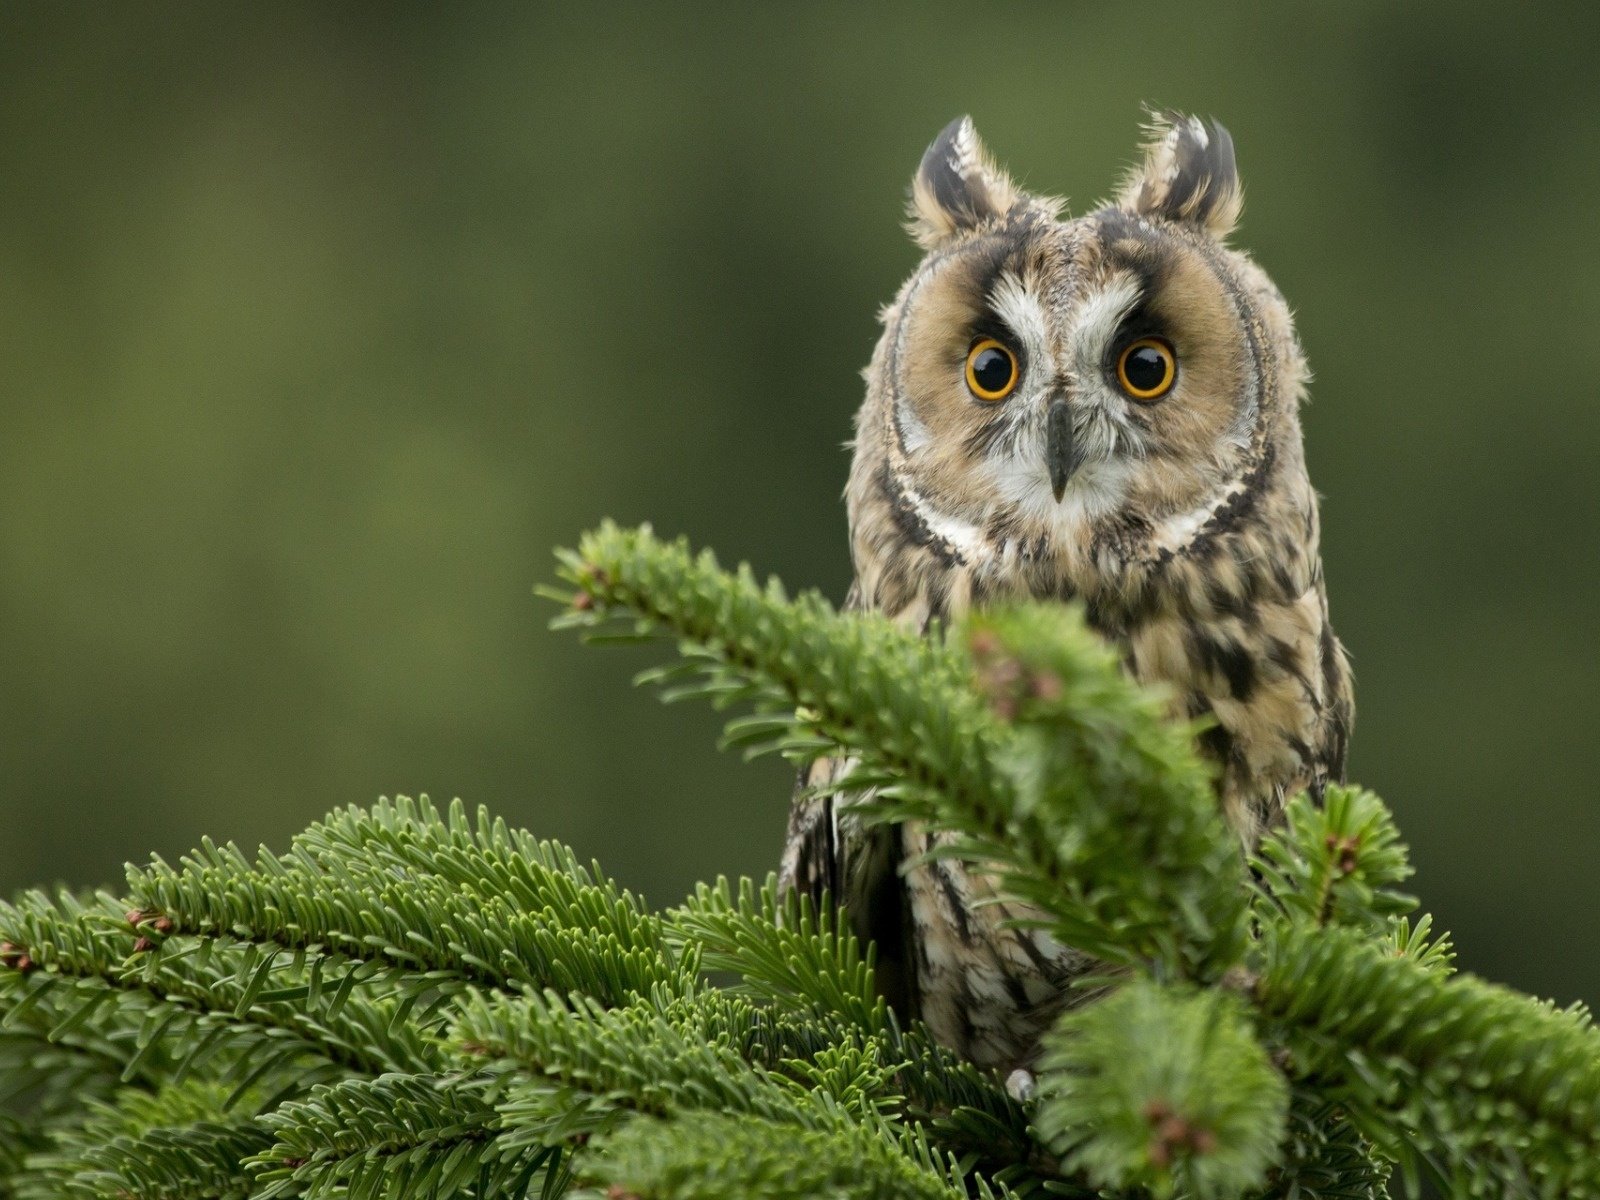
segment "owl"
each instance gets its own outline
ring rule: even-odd
[[[1215,763],[1219,805],[1246,845],[1281,813],[1287,797],[1341,779],[1353,709],[1348,660],[1330,625],[1320,556],[1318,502],[1307,475],[1298,412],[1309,376],[1285,300],[1263,270],[1225,242],[1242,209],[1232,139],[1219,123],[1161,113],[1138,165],[1113,200],[1078,218],[1063,217],[1060,202],[1021,191],[990,159],[966,117],[951,123],[929,147],[911,184],[911,229],[925,256],[885,312],[857,423],[846,495],[854,576],[847,607],[875,611],[931,637],[969,608],[1018,599],[1076,602],[1138,680],[1165,685],[1179,715],[1205,719],[1200,750]],[[915,825],[866,826],[850,812],[860,796],[828,789],[848,779],[848,759],[812,763],[797,788],[780,876],[782,886],[842,901],[857,932],[877,943],[880,985],[900,1016],[920,1019],[938,1040],[982,1066],[1024,1070],[1088,961],[1035,929],[1019,928],[980,870],[934,854],[939,837]]]

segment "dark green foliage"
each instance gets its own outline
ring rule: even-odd
[[[742,880],[735,899],[725,878],[713,886],[702,884],[671,920],[682,941],[698,948],[701,965],[708,970],[741,971],[743,978],[733,988],[779,1004],[809,1004],[816,1012],[833,1014],[865,1030],[878,1031],[888,1027],[888,1009],[874,988],[870,951],[864,956],[857,942],[840,928],[832,912],[815,913],[808,898],[800,900],[780,915],[774,879],[769,879],[758,892],[750,880]]]
[[[1586,1010],[1556,1008],[1465,975],[1447,979],[1437,969],[1348,929],[1299,926],[1266,930],[1258,954],[1261,970],[1252,990],[1260,1010],[1287,1051],[1289,1070],[1343,1105],[1351,1121],[1410,1172],[1435,1172],[1460,1194],[1488,1197],[1507,1195],[1588,1196],[1600,1191],[1600,1038]]]
[[[1212,978],[1239,955],[1244,932],[1244,877],[1234,841],[1216,810],[1207,774],[1186,731],[1165,719],[1160,700],[1125,679],[1108,649],[1087,631],[1075,609],[1029,607],[974,619],[964,645],[912,636],[874,614],[837,615],[814,593],[789,601],[775,582],[762,589],[747,573],[724,574],[711,556],[657,541],[648,533],[605,526],[564,559],[565,574],[596,607],[577,610],[565,622],[598,629],[609,612],[620,618],[603,629],[605,638],[672,633],[685,640],[682,664],[643,677],[664,686],[668,700],[701,694],[719,704],[749,701],[761,714],[729,723],[729,742],[751,751],[844,748],[861,760],[851,784],[880,783],[880,816],[923,819],[960,835],[959,852],[998,871],[1005,889],[1047,914],[1055,937],[1114,963],[1138,964],[1177,977]]]
[[[63,1126],[49,1150],[34,1155],[18,1182],[17,1197],[55,1200],[59,1197],[138,1196],[151,1200],[200,1196],[241,1199],[249,1194],[248,1182],[238,1173],[241,1160],[269,1145],[270,1138],[260,1123],[240,1114],[225,1115],[225,1090],[214,1083],[174,1084],[153,1092],[133,1088],[117,1095],[115,1103],[89,1102],[81,1123]]]
[[[1253,1196],[1298,1200],[1309,1197],[1324,1197],[1330,1200],[1376,1200],[1387,1195],[1392,1165],[1372,1153],[1369,1145],[1336,1102],[1324,1098],[1309,1086],[1292,1085],[1281,1164],[1269,1172],[1268,1186]]]
[[[1043,1059],[1037,1124],[1043,1138],[1094,1183],[1107,1188],[1145,1187],[1158,1196],[1230,1197],[1261,1187],[1277,1161],[1288,1102],[1288,1087],[1257,1041],[1236,995],[1218,990],[1191,992],[1136,978],[1101,1000],[1068,1012],[1051,1033]]]
[[[1289,917],[1318,925],[1337,924],[1373,928],[1416,907],[1416,900],[1394,889],[1413,873],[1390,812],[1374,794],[1361,789],[1330,786],[1319,809],[1304,794],[1290,800],[1287,824],[1264,839],[1254,863],[1263,893]]]
[[[517,1195],[548,1154],[501,1155],[495,1141],[500,1129],[496,1112],[479,1087],[436,1076],[385,1075],[372,1079],[354,1079],[312,1089],[304,1099],[286,1102],[259,1121],[276,1139],[240,1167],[248,1169],[252,1196],[364,1197],[430,1195]]]
[[[1386,808],[1368,792],[1333,788],[1322,810],[1297,799],[1248,872],[1189,741],[1069,611],[1031,607],[975,619],[950,640],[925,640],[764,587],[643,534],[604,529],[565,560],[567,623],[630,637],[677,636],[684,664],[650,675],[673,693],[752,705],[728,739],[750,752],[848,750],[884,793],[880,817],[921,819],[955,835],[958,854],[995,872],[1003,892],[1039,908],[1052,932],[1106,959],[1107,968],[1051,1034],[1029,1101],[896,1021],[874,992],[872,957],[836,918],[749,881],[701,886],[680,908],[656,914],[566,850],[464,810],[402,800],[335,812],[277,855],[206,844],[185,859],[129,871],[127,897],[27,894],[0,908],[0,1197],[512,1197],[562,1194],[639,1198],[1073,1196],[1327,1200],[1384,1196],[1391,1163],[1482,1197],[1600,1195],[1600,1039],[1587,1019],[1450,972],[1449,947],[1396,889],[1411,870]]]
[[[174,869],[161,861],[127,875],[135,905],[175,931],[194,934],[239,934],[294,949],[323,948],[365,979],[386,971],[419,978],[431,988],[549,986],[598,994],[615,1003],[658,982],[680,987],[693,971],[666,951],[660,919],[643,913],[630,895],[591,878],[566,849],[512,833],[483,815],[473,827],[457,805],[446,829],[405,801],[368,812],[339,811],[298,837],[287,855],[263,851],[251,862],[234,847],[204,846]]]
[[[725,1197],[798,1196],[836,1197],[840,1200],[962,1200],[968,1194],[927,1161],[926,1152],[908,1151],[891,1127],[845,1126],[814,1131],[760,1119],[743,1120],[714,1113],[700,1113],[673,1123],[646,1119],[631,1123],[604,1144],[594,1172],[598,1182],[612,1182],[627,1196],[647,1200],[718,1200]]]

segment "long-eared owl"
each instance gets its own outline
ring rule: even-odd
[[[858,417],[847,496],[854,581],[847,603],[932,634],[961,611],[1008,598],[1075,600],[1139,680],[1164,682],[1182,714],[1209,719],[1201,748],[1217,764],[1219,803],[1246,843],[1279,814],[1288,796],[1341,778],[1353,709],[1347,659],[1330,626],[1320,557],[1317,498],[1307,477],[1298,412],[1308,375],[1284,297],[1251,258],[1224,243],[1242,209],[1232,141],[1221,125],[1172,113],[1157,117],[1143,159],[1111,203],[1069,220],[1056,201],[1022,192],[987,157],[968,119],[953,121],[928,148],[912,184],[911,230],[927,253],[886,311]],[[785,886],[842,900],[859,932],[877,942],[881,982],[894,1007],[979,1064],[1004,1069],[1027,1065],[1085,959],[1036,931],[1012,926],[982,874],[953,859],[927,855],[931,835],[916,826],[864,827],[850,815],[852,796],[813,788],[845,777],[850,763],[828,758],[809,767],[796,794],[780,879]]]

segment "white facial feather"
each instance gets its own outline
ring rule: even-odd
[[[990,303],[995,312],[1012,331],[1021,344],[1028,361],[1036,365],[1049,362],[1049,325],[1045,310],[1038,298],[1026,288],[1021,280],[1008,272],[1001,275],[990,295]]]
[[[1194,508],[1168,517],[1161,521],[1152,532],[1151,545],[1153,549],[1177,552],[1187,546],[1214,515],[1219,507],[1237,487],[1236,481],[1231,481],[1228,487],[1220,489]]]
[[[1107,287],[1089,296],[1079,307],[1077,318],[1068,336],[1068,357],[1073,371],[1081,382],[1099,376],[1109,343],[1139,300],[1139,289],[1134,279],[1123,277],[1115,280]]]
[[[1141,451],[1136,432],[1125,419],[1125,402],[1101,376],[1107,346],[1138,299],[1137,285],[1131,280],[1119,280],[1082,302],[1065,340],[1064,360],[1056,368],[1073,380],[1074,431],[1086,458],[1058,502],[1054,494],[1044,451],[1045,425],[1042,398],[1038,393],[1022,398],[1025,407],[1018,419],[1026,424],[1024,436],[1011,440],[1005,452],[992,458],[984,467],[999,497],[1029,520],[1048,527],[1065,540],[1082,536],[1086,524],[1117,508],[1125,500],[1131,469],[1121,456]],[[1018,322],[1028,322],[1031,337],[1046,346],[1049,331],[1044,310],[1037,299],[1019,289],[997,288],[997,306],[1002,291]]]
[[[1003,274],[990,296],[991,305],[1022,345],[1032,374],[1008,404],[1015,436],[996,440],[999,448],[982,466],[1000,507],[1010,508],[1035,528],[1042,526],[1065,543],[1082,539],[1089,524],[1122,506],[1134,470],[1126,458],[1143,452],[1139,431],[1126,420],[1126,402],[1103,377],[1102,366],[1109,344],[1138,300],[1138,287],[1132,279],[1121,279],[1085,300],[1066,339],[1064,362],[1056,360],[1046,307],[1016,276]],[[1052,488],[1045,452],[1045,405],[1055,379],[1064,374],[1074,378],[1075,432],[1086,457],[1058,502]],[[1003,550],[984,543],[981,527],[937,513],[925,499],[916,498],[920,514],[928,526],[968,556]]]
[[[1033,445],[987,463],[985,470],[1003,504],[1014,508],[1018,516],[1032,526],[1045,528],[1064,545],[1083,540],[1089,524],[1123,505],[1131,472],[1127,462],[1113,459],[1088,462],[1075,473],[1060,501],[1055,499],[1041,449]]]
[[[894,402],[895,419],[902,436],[907,454],[914,454],[927,446],[931,440],[931,433],[916,411],[909,396],[902,391],[897,391]],[[902,314],[911,308],[919,291],[941,272],[947,260],[935,259],[928,267],[917,275],[899,299],[896,306]],[[895,340],[895,359],[901,359],[905,353],[909,322],[900,320]],[[880,320],[885,320],[888,314],[880,314]]]
[[[1141,429],[1127,419],[1128,402],[1105,376],[1104,367],[1113,339],[1140,298],[1136,281],[1123,276],[1089,297],[1080,305],[1076,320],[1068,336],[1068,369],[1076,382],[1074,401],[1076,409],[1075,431],[1089,463],[1121,456],[1140,456],[1146,451]]]
[[[987,544],[982,529],[972,522],[940,512],[915,486],[909,479],[897,474],[896,482],[900,490],[928,530],[949,545],[968,561],[974,561],[985,556]]]
[[[1064,334],[1052,331],[1055,318],[1042,300],[1016,274],[1003,273],[989,295],[989,304],[1023,351],[1026,375],[1005,410],[1009,434],[994,441],[994,449],[979,469],[990,483],[993,509],[970,519],[942,512],[906,478],[900,481],[906,497],[928,529],[971,562],[999,563],[1019,553],[1018,547],[992,545],[984,530],[990,516],[1006,510],[1065,545],[1085,543],[1093,524],[1124,506],[1146,449],[1144,429],[1128,418],[1129,401],[1105,374],[1105,365],[1117,335],[1140,299],[1139,283],[1129,275],[1118,276],[1078,301]],[[1074,433],[1084,459],[1058,502],[1053,492],[1045,453],[1046,405],[1061,380],[1069,385],[1074,413]],[[1238,484],[1233,479],[1194,508],[1165,518],[1153,532],[1153,546],[1176,551],[1191,541]],[[931,443],[933,435],[903,395],[896,398],[897,413],[905,451],[912,457]],[[1226,440],[1247,438],[1251,413],[1242,413]]]
[[[932,434],[915,410],[902,396],[896,403],[900,429],[905,450],[908,455],[915,455],[926,447],[932,440]]]

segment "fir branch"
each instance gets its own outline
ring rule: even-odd
[[[736,899],[725,877],[713,885],[700,884],[686,903],[668,916],[676,945],[697,947],[704,969],[737,972],[739,990],[788,1006],[801,1005],[832,1015],[866,1032],[880,1032],[888,1027],[888,1009],[875,987],[870,951],[864,954],[859,943],[835,911],[814,909],[809,897],[778,898],[775,877],[769,876],[758,891],[751,880],[741,878]]]
[[[17,1183],[26,1155],[44,1145],[44,1133],[37,1122],[26,1122],[11,1113],[0,1111],[0,1200],[15,1200]]]
[[[1013,735],[1000,764],[1015,782],[1017,805],[1024,816],[1038,815],[1051,838],[1062,876],[1053,883],[1025,870],[1011,889],[1035,907],[1052,913],[1050,887],[1076,902],[1051,931],[1063,942],[1110,962],[1132,961],[1161,977],[1213,982],[1238,961],[1248,936],[1243,865],[1239,842],[1220,814],[1210,768],[1198,758],[1195,725],[1170,718],[1170,700],[1162,690],[1141,687],[1128,678],[1116,653],[1086,626],[1077,607],[1031,604],[974,614],[961,628],[974,665],[973,685],[1010,724]],[[928,819],[942,825],[951,819],[937,810]]]
[[[848,1125],[806,1129],[767,1119],[700,1111],[671,1122],[641,1117],[628,1122],[605,1141],[603,1153],[585,1166],[585,1176],[609,1188],[605,1194],[615,1200],[744,1200],[755,1195],[772,1200],[807,1200],[824,1195],[842,1200],[965,1200],[968,1191],[929,1163],[918,1162],[879,1129]]]
[[[609,935],[630,948],[658,951],[660,927],[637,898],[604,876],[597,864],[583,865],[569,847],[512,828],[480,806],[472,817],[458,798],[442,813],[424,796],[417,800],[402,796],[367,807],[346,807],[335,811],[294,838],[290,856],[314,864],[317,870],[336,873],[354,868],[366,873],[433,876],[477,896],[512,900],[524,911],[552,910],[563,923]]]
[[[1416,907],[1416,900],[1395,887],[1413,873],[1407,852],[1386,806],[1371,791],[1330,785],[1319,807],[1305,793],[1292,798],[1287,807],[1285,823],[1264,837],[1253,863],[1263,898],[1292,917],[1318,925],[1341,924],[1378,928]]]
[[[103,895],[90,904],[65,894],[53,898],[33,891],[13,905],[0,904],[0,933],[15,946],[25,947],[30,963],[27,972],[0,971],[0,1010],[51,1016],[50,1037],[59,1038],[76,1028],[92,1025],[117,1038],[122,1079],[132,1080],[147,1061],[161,1062],[160,1073],[178,1079],[207,1063],[226,1059],[225,1074],[252,1083],[278,1070],[290,1072],[301,1086],[350,1072],[374,1072],[429,1060],[431,1051],[407,1028],[390,1032],[394,1005],[338,996],[339,1004],[287,1003],[306,997],[305,971],[289,956],[261,955],[254,946],[176,938],[144,948],[116,902]],[[247,991],[240,980],[272,981],[284,989],[275,998],[259,986]],[[324,1060],[324,1069],[307,1062],[308,1057]]]
[[[576,606],[555,624],[584,627],[590,636],[615,636],[626,626],[638,640],[672,632],[688,640],[689,671],[650,675],[654,682],[685,682],[670,698],[702,693],[724,704],[746,699],[775,720],[767,728],[774,739],[795,728],[783,714],[799,705],[808,708],[811,726],[834,744],[865,750],[907,782],[956,789],[1003,828],[1007,808],[989,762],[1002,731],[967,684],[966,664],[937,641],[905,635],[875,616],[839,616],[814,592],[789,601],[775,580],[763,590],[745,567],[734,576],[722,572],[708,552],[694,557],[683,543],[661,543],[646,529],[625,532],[609,524],[585,537],[579,552],[561,554],[562,575],[580,591],[562,597]],[[706,676],[699,686],[687,688],[695,672]],[[630,623],[621,609],[637,613]]]
[[[660,984],[681,989],[693,976],[693,963],[680,963],[665,944],[661,922],[612,885],[569,874],[570,853],[550,846],[497,844],[493,827],[461,844],[459,824],[429,846],[423,839],[398,837],[393,805],[372,811],[345,810],[306,833],[284,857],[263,850],[253,864],[234,847],[205,844],[174,868],[159,860],[127,876],[134,902],[174,933],[235,936],[328,955],[369,982],[380,969],[409,980],[414,994],[458,990],[469,985],[506,989],[550,987],[579,991],[619,1004]],[[484,871],[477,889],[462,886],[456,877],[474,868]],[[437,821],[409,821],[412,833]]]
[[[798,1089],[775,1072],[746,1061],[723,1044],[688,1037],[682,1017],[675,1021],[648,1001],[610,1010],[580,995],[567,999],[550,993],[515,998],[473,997],[464,1003],[451,1031],[452,1042],[471,1058],[496,1060],[520,1074],[508,1082],[507,1122],[528,1128],[534,1141],[572,1137],[567,1110],[586,1110],[585,1135],[608,1125],[611,1112],[621,1110],[666,1115],[683,1110],[705,1108],[806,1125],[821,1119],[804,1086]],[[848,1107],[871,1104],[856,1091],[835,1098]],[[551,1131],[543,1126],[553,1112],[561,1114],[561,1128]]]
[[[1350,929],[1295,922],[1266,928],[1253,997],[1288,1052],[1291,1073],[1343,1107],[1359,1130],[1414,1177],[1433,1170],[1462,1195],[1576,1197],[1600,1195],[1600,1034],[1582,1009],[1560,1010],[1466,975],[1446,979],[1436,966],[1396,953]]]
[[[1047,1178],[1058,1190],[1064,1186],[1052,1155],[1040,1145],[1030,1126],[1030,1116],[993,1076],[931,1041],[922,1029],[902,1030],[890,1014],[881,1029],[872,1031],[801,1002],[802,1008],[769,1006],[720,989],[670,1003],[661,1013],[671,1026],[692,1040],[725,1047],[745,1061],[774,1073],[796,1075],[796,1066],[841,1046],[872,1051],[874,1062],[886,1065],[873,1106],[922,1131],[929,1143],[962,1164],[967,1173],[992,1177],[998,1182],[1013,1180],[1022,1191]]]
[[[695,558],[683,543],[661,543],[648,530],[624,531],[607,524],[561,558],[563,577],[577,588],[557,625],[604,631],[625,624],[635,638],[671,632],[686,641],[687,664],[704,678],[697,692],[681,670],[666,673],[676,696],[701,693],[719,703],[746,700],[757,708],[762,739],[788,748],[830,746],[861,760],[847,786],[878,785],[880,819],[926,819],[950,835],[946,848],[996,874],[1002,892],[1034,907],[1059,940],[1112,963],[1141,964],[1178,977],[1215,978],[1238,958],[1245,934],[1241,863],[1186,731],[1166,721],[1161,702],[1125,679],[1074,609],[1034,607],[975,625],[973,655],[946,641],[916,636],[872,615],[836,613],[815,593],[788,600],[776,583],[758,587],[747,568],[724,574],[708,553]]]
[[[805,896],[779,899],[771,876],[758,891],[749,879],[740,880],[736,901],[725,878],[714,886],[700,885],[691,899],[669,917],[681,937],[699,946],[704,967],[737,974],[734,991],[760,998],[777,1008],[735,1003],[713,992],[686,1006],[704,1039],[728,1046],[746,1060],[774,1069],[786,1059],[813,1055],[825,1046],[868,1039],[877,1045],[881,1062],[897,1064],[892,1077],[901,1118],[924,1127],[931,1141],[982,1173],[1015,1176],[1018,1163],[1036,1167],[1054,1177],[1054,1166],[1031,1133],[1026,1113],[993,1077],[932,1042],[922,1030],[903,1031],[872,988],[870,953],[864,956],[849,925],[825,910],[818,916]]]
[[[983,1147],[1000,1168],[1017,1162],[1002,1151],[1007,1145],[1033,1146],[1024,1119],[993,1081],[941,1050],[899,1035],[876,1038],[755,1008],[746,1000],[713,990],[701,996],[607,1010],[579,998],[569,1002],[550,996],[505,1000],[487,996],[467,1003],[454,1033],[465,1052],[500,1073],[498,1108],[508,1146],[582,1145],[632,1114],[675,1116],[697,1111],[730,1112],[814,1130],[853,1121],[877,1124],[892,1117],[913,1123],[896,1126],[908,1137],[919,1126],[900,1090],[907,1080],[920,1084],[923,1104],[938,1095],[946,1106],[937,1120],[924,1112],[924,1144],[951,1171],[969,1175],[980,1157],[970,1140],[976,1123],[989,1138]]]
[[[752,752],[845,753],[861,762],[842,790],[876,790],[872,819],[926,821],[948,852],[979,865],[1057,937],[1112,964],[1049,1038],[1035,1107],[1021,1105],[992,1077],[897,1023],[875,994],[871,959],[839,918],[745,881],[699,888],[681,909],[659,916],[567,850],[463,809],[401,799],[333,813],[278,855],[207,844],[180,863],[130,872],[133,902],[33,893],[0,908],[0,1110],[0,1196],[321,1197],[558,1196],[576,1176],[616,1197],[1077,1195],[1251,1196],[1255,1200],[1376,1200],[1393,1158],[1410,1177],[1432,1173],[1462,1195],[1600,1196],[1600,1039],[1582,1010],[1560,1011],[1450,971],[1449,944],[1397,889],[1410,870],[1387,809],[1368,792],[1331,788],[1324,810],[1296,800],[1247,875],[1185,725],[1168,722],[1164,698],[1137,688],[1070,609],[1031,607],[982,615],[933,640],[720,572],[708,558],[608,526],[564,558],[570,625],[680,637],[684,663],[652,674],[670,693],[756,709],[730,725],[729,742]]]
[[[480,1088],[440,1076],[386,1075],[370,1080],[354,1080],[314,1089],[305,1100],[286,1103],[260,1119],[275,1141],[245,1163],[254,1176],[253,1199],[268,1200],[281,1196],[338,1197],[342,1200],[375,1200],[379,1197],[447,1196],[471,1193],[477,1199],[521,1196],[535,1174],[554,1165],[549,1152],[508,1153],[497,1143],[499,1119]]]
[[[97,1038],[82,1036],[51,1040],[49,1030],[57,1021],[39,1012],[11,1023],[8,1005],[11,992],[0,973],[0,1009],[11,1028],[0,1026],[0,1113],[26,1117],[30,1126],[39,1126],[60,1114],[69,1113],[94,1100],[106,1098],[116,1090],[125,1061],[124,1056]]]
[[[81,1124],[56,1130],[47,1149],[31,1154],[16,1182],[16,1200],[58,1200],[62,1197],[161,1200],[245,1200],[251,1186],[242,1161],[271,1142],[263,1127],[247,1113],[219,1117],[226,1104],[226,1089],[215,1083],[193,1082],[149,1092],[130,1090],[121,1093],[116,1104],[91,1103]]]
[[[1383,943],[1394,956],[1410,959],[1424,969],[1444,977],[1454,972],[1454,949],[1449,935],[1445,933],[1434,936],[1431,914],[1422,914],[1414,924],[1406,917],[1395,918]]]
[[[1326,1099],[1305,1084],[1292,1085],[1286,1135],[1282,1150],[1282,1162],[1269,1173],[1268,1187],[1255,1195],[1254,1200],[1387,1200],[1391,1165],[1379,1155],[1349,1120],[1339,1104]]]
[[[1277,1158],[1287,1110],[1287,1087],[1252,1034],[1240,1001],[1226,992],[1178,990],[1135,979],[1103,999],[1068,1012],[1048,1038],[1040,1076],[1037,1123],[1046,1140],[1101,1187],[1147,1189],[1159,1198],[1180,1195],[1198,1200],[1235,1196],[1263,1185]]]

